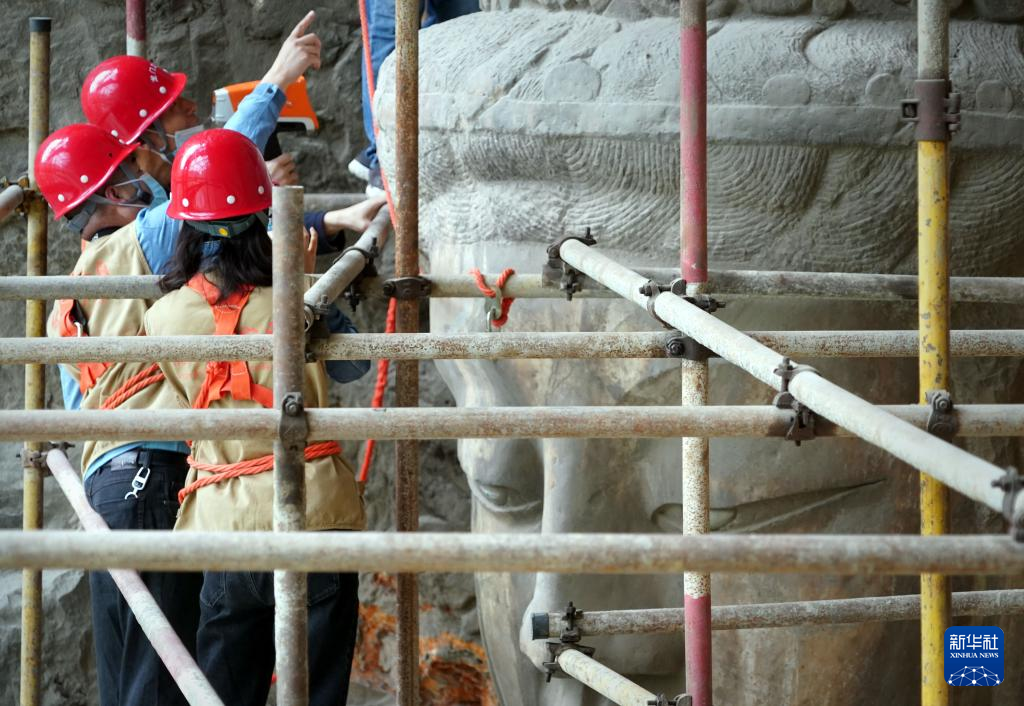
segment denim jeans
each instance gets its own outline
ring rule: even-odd
[[[197,640],[199,665],[224,703],[233,706],[265,706],[275,665],[273,573],[267,572],[233,572],[209,571],[205,573],[200,599],[201,617]],[[308,575],[308,640],[309,706],[344,706],[346,702],[358,620],[358,575],[353,573],[319,573]]]
[[[101,706],[167,706],[187,703],[161,662],[108,572],[90,572],[90,581],[94,644]],[[85,489],[90,505],[100,514],[112,530],[173,529],[178,508],[177,493],[182,488],[188,468],[184,454],[156,450],[134,449],[110,460],[85,479]],[[170,573],[142,572],[141,577],[186,647],[194,653],[199,616],[199,594],[202,578],[201,573]],[[150,469],[147,481],[136,497],[125,497],[137,472],[145,465]]]
[[[372,67],[376,86],[378,82],[381,65],[395,48],[395,0],[366,0],[368,30]],[[420,0],[421,13],[425,10],[424,27],[428,27],[457,17],[479,11],[479,0]],[[369,145],[363,152],[364,161],[372,168],[378,165],[375,138],[373,130],[372,105],[369,96],[365,60],[362,64],[362,106],[364,129]]]

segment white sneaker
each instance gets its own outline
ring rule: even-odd
[[[368,184],[365,190],[366,196],[370,198],[385,196],[386,194],[385,190]]]
[[[347,168],[350,174],[363,181],[369,181],[369,168],[356,158],[354,158],[348,163]]]

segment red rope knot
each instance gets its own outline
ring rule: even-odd
[[[512,268],[506,268],[498,277],[494,287],[488,286],[482,273],[476,268],[472,268],[469,273],[474,279],[477,287],[485,296],[495,300],[501,300],[495,302],[496,306],[488,310],[488,324],[498,329],[507,323],[510,309],[516,298],[506,297],[501,293],[507,282],[516,271]]]

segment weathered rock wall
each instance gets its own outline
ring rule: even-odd
[[[26,169],[28,16],[52,16],[51,128],[82,120],[77,93],[86,73],[103,58],[124,52],[124,3],[116,0],[86,0],[75,2],[13,0],[5,4],[0,39],[8,56],[0,86],[0,175],[15,177]],[[261,77],[284,37],[308,6],[258,0],[173,0],[149,4],[149,53],[156,62],[189,75],[187,94],[199,100],[201,113],[213,87]],[[348,175],[344,165],[364,144],[361,120],[359,70],[361,49],[357,7],[355,2],[312,3],[319,16],[314,28],[323,40],[323,67],[309,76],[310,92],[323,126],[315,138],[284,136],[284,148],[296,152],[304,183],[310,191],[354,191],[362,186]],[[474,593],[471,576],[424,576],[422,581],[425,688],[438,704],[470,700],[487,691],[476,625]],[[88,605],[88,586],[81,572],[62,571],[45,573],[44,705],[73,706],[96,703]],[[363,576],[363,646],[356,652],[354,705],[377,703],[391,684],[394,661],[393,591],[389,576]],[[468,490],[454,457],[454,443],[438,443],[425,446],[422,470],[422,525],[435,530],[466,530],[469,524]],[[0,575],[0,703],[17,703],[21,574],[10,572]],[[367,494],[371,528],[384,529],[392,525],[392,443],[380,444]],[[0,528],[21,527],[21,475],[17,444],[0,444]],[[0,275],[24,274],[24,224],[15,216],[0,228],[0,246],[7,255],[0,264]],[[79,252],[77,240],[58,226],[50,226],[49,273],[62,274],[70,270]],[[46,527],[78,526],[55,483],[46,481]],[[22,367],[0,367],[0,402],[5,410],[22,407]],[[372,393],[372,375],[356,383],[333,388],[334,401],[341,406],[367,406]],[[0,301],[0,337],[23,336],[23,305]],[[451,398],[431,367],[423,366],[423,405],[452,405]],[[380,303],[362,304],[355,318],[361,330],[382,331],[384,312]],[[62,406],[56,372],[48,371],[47,405]],[[347,449],[352,460],[362,451],[353,444]]]

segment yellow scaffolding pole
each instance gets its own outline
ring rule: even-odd
[[[948,143],[940,141],[918,142],[919,258],[919,333],[920,343],[919,366],[920,403],[929,404],[927,394],[932,390],[949,390],[950,369],[948,276],[949,270],[948,207],[949,188],[948,171]],[[922,574],[921,578],[922,706],[940,706],[948,703],[948,688],[944,674],[944,633],[950,621],[951,598],[949,578],[940,574]],[[926,474],[920,474],[920,530],[922,535],[941,535],[949,532],[949,490],[945,485]]]
[[[933,401],[938,393],[950,391],[949,196],[949,139],[951,126],[957,121],[958,102],[949,84],[949,21],[947,0],[921,0],[918,4],[918,79],[915,84],[915,106],[918,177],[919,401],[940,409]],[[944,633],[951,619],[951,591],[949,577],[941,574],[922,574],[920,578],[921,608],[921,706],[946,706],[950,700],[944,672]],[[920,477],[920,530],[922,535],[943,535],[950,530],[949,491],[944,484],[923,473]],[[929,424],[929,431],[940,434],[947,432]]]
[[[34,160],[38,148],[49,130],[50,18],[35,17],[29,19],[30,37],[28,168],[30,188],[35,189]],[[25,570],[23,574],[20,700],[22,706],[34,706],[40,702],[41,687],[42,609],[42,584],[40,571]],[[41,447],[39,443],[26,443],[23,452],[23,530],[38,530],[43,527],[43,470],[37,454]],[[46,275],[47,237],[47,218],[46,203],[34,193],[27,203],[27,275],[34,276]],[[42,409],[45,405],[45,367],[40,364],[25,365],[25,396],[24,405],[26,409]],[[45,300],[26,300],[25,332],[27,337],[45,337]]]

